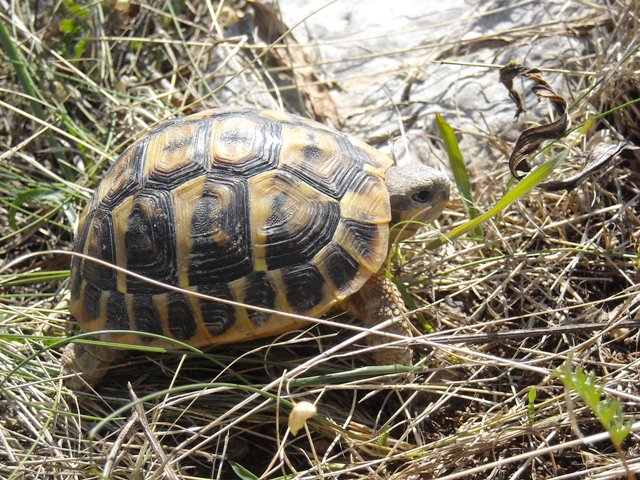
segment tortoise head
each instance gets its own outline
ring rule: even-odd
[[[395,225],[400,222],[410,221],[414,222],[396,227],[395,232],[392,236],[392,240],[403,240],[413,235],[423,223],[429,223],[436,219],[442,212],[446,203],[449,199],[450,181],[445,174],[433,168],[419,164],[402,166],[392,166],[386,174],[386,183],[390,198],[391,211],[392,215],[391,226]]]

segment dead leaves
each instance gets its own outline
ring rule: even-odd
[[[509,167],[513,176],[520,181],[525,175],[519,172],[531,172],[531,166],[527,159],[529,155],[537,150],[543,141],[558,138],[565,134],[570,125],[570,121],[567,110],[567,104],[563,97],[555,93],[551,86],[543,79],[538,69],[530,68],[515,63],[511,63],[500,69],[500,82],[508,89],[510,97],[517,106],[516,118],[525,111],[522,95],[513,87],[513,79],[520,75],[535,82],[532,90],[539,100],[546,99],[550,101],[559,117],[556,121],[537,127],[526,129],[520,136],[511,154],[509,161]]]
[[[570,176],[562,180],[554,180],[541,183],[539,187],[549,191],[565,190],[570,191],[574,189],[585,180],[602,169],[617,155],[621,153],[624,149],[628,147],[628,143],[620,143],[612,144],[604,142],[595,145],[588,154],[586,165],[582,172]]]
[[[523,66],[515,63],[511,63],[500,69],[500,82],[507,88],[510,97],[517,106],[516,118],[525,111],[523,97],[513,86],[513,80],[518,76],[522,76],[534,82],[532,90],[539,100],[545,99],[550,102],[558,116],[557,120],[540,126],[527,129],[522,132],[515,145],[509,159],[509,167],[513,176],[519,180],[525,177],[532,167],[528,160],[529,156],[537,150],[545,140],[559,139],[567,133],[571,124],[565,99],[556,93],[550,85],[542,78],[540,70]],[[595,145],[588,153],[586,164],[582,171],[563,179],[544,182],[537,186],[548,191],[554,191],[563,189],[569,191],[575,188],[585,180],[608,165],[614,158],[624,150],[631,147],[625,142],[615,143],[602,142]]]

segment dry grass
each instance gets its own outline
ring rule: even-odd
[[[0,56],[0,258],[11,260],[31,251],[37,254],[0,275],[0,478],[237,478],[232,460],[262,478],[495,478],[625,478],[624,460],[636,475],[640,472],[640,362],[637,320],[640,185],[637,151],[626,151],[602,172],[569,193],[534,191],[482,226],[484,238],[460,238],[431,253],[424,249],[431,231],[404,245],[389,268],[406,285],[417,308],[436,330],[412,341],[422,364],[411,381],[387,368],[368,367],[364,343],[348,328],[315,325],[265,344],[257,342],[195,355],[138,353],[114,369],[97,390],[83,395],[65,389],[59,371],[61,346],[68,330],[68,257],[48,251],[70,248],[76,216],[104,171],[129,142],[155,123],[178,114],[226,103],[307,109],[327,100],[319,63],[292,78],[282,62],[286,55],[272,56],[235,23],[250,7],[204,1],[191,3],[25,2],[0,1],[0,17],[16,50],[27,61],[35,99],[5,53]],[[639,97],[638,1],[628,0],[604,9],[585,4],[587,22],[568,25],[591,39],[589,54],[557,65],[560,70],[588,72],[580,75],[558,74],[576,101],[572,114],[574,125]],[[608,396],[619,400],[627,421],[637,422],[618,452],[599,421],[573,390],[567,392],[553,371],[566,362],[594,373]],[[557,143],[556,151],[573,143],[570,169],[580,168],[580,159],[597,141],[638,141],[639,103],[634,103]],[[488,169],[482,159],[469,167],[476,207],[483,212],[495,205],[509,184],[506,160],[510,145],[497,135],[487,133],[473,138],[502,162]],[[320,412],[296,438],[287,432],[286,418],[294,401],[314,401]],[[526,42],[567,26],[560,18],[554,25],[536,26],[481,40]],[[460,42],[425,48],[420,54],[432,60],[474,50],[479,44]],[[454,198],[438,228],[445,233],[466,221],[461,200]],[[331,109],[323,103],[315,114],[331,119]],[[381,57],[404,53],[379,51]]]

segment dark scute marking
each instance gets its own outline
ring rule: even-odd
[[[291,207],[291,203],[289,200],[289,193],[281,192],[275,196],[272,202],[270,216],[267,218],[266,223],[267,228],[271,227],[274,228],[278,228],[287,224],[287,223],[293,215],[293,212],[289,210]]]
[[[285,165],[284,169],[291,173],[314,188],[336,200],[340,200],[348,189],[354,175],[346,168],[338,168],[330,178],[323,177],[303,166],[294,169],[289,165]]]
[[[83,303],[87,317],[82,320],[87,321],[92,321],[98,318],[100,311],[100,299],[102,291],[94,286],[86,283],[83,293]]]
[[[342,153],[349,163],[353,164],[357,170],[362,170],[364,163],[377,166],[377,162],[373,160],[364,150],[352,143],[348,136],[342,133],[337,133],[335,137],[339,144]]]
[[[320,191],[338,200],[342,198],[356,175],[362,171],[366,155],[360,148],[354,146],[344,134],[322,131],[322,135],[329,136],[339,144],[330,152],[324,152],[311,142],[302,149],[306,161],[295,169],[288,165],[286,168],[294,174]],[[334,157],[332,169],[319,172],[316,163],[328,154]]]
[[[314,203],[308,202],[300,203],[285,193],[281,193],[274,198],[272,205],[272,213],[267,219],[264,227],[267,233],[266,252],[267,269],[271,270],[290,265],[300,265],[312,259],[330,240],[333,236],[340,219],[339,203]],[[306,214],[307,222],[292,233],[287,227],[291,227],[286,220],[292,216],[293,212],[288,209],[305,208],[310,210]]]
[[[125,235],[125,244],[127,260],[127,267],[134,272],[164,283],[177,284],[176,263],[175,259],[176,247],[172,204],[169,192],[159,191],[144,191],[137,194],[128,222],[127,231]],[[157,293],[167,291],[162,288],[127,275],[127,292],[132,293]]]
[[[106,321],[105,328],[109,330],[128,330],[130,329],[128,316],[125,301],[125,297],[123,294],[116,291],[112,291],[107,302],[106,311]]]
[[[324,152],[320,148],[312,144],[310,144],[303,147],[302,151],[306,161],[316,161],[322,158]]]
[[[202,120],[195,133],[189,140],[193,149],[192,155],[188,163],[184,163],[181,167],[169,172],[154,169],[150,172],[148,180],[145,187],[149,189],[165,189],[170,190],[191,180],[205,174],[209,159],[209,146],[212,127],[212,122]],[[187,142],[183,137],[179,140],[173,141],[168,141],[164,147],[164,151],[170,152],[175,149],[184,147]],[[165,135],[170,135],[170,132],[166,132]]]
[[[275,305],[276,294],[274,286],[272,285],[265,272],[258,271],[250,273],[246,278],[246,292],[244,302],[250,305],[266,308],[273,309]],[[271,314],[246,308],[250,321],[259,326],[263,325],[269,318]]]
[[[288,302],[295,312],[300,313],[305,313],[320,303],[324,297],[323,292],[325,283],[323,278],[315,266],[308,264],[291,267],[281,269],[285,287],[286,297]]]
[[[375,254],[373,246],[377,243],[379,234],[378,227],[375,225],[365,223],[349,219],[344,219],[343,222],[345,226],[352,234],[352,243],[355,249],[362,258],[369,259]]]
[[[108,190],[102,201],[110,210],[122,202],[121,201],[130,196],[142,187],[143,183],[142,179],[143,165],[146,159],[148,141],[148,137],[141,140],[128,148],[109,169],[105,175],[103,181],[108,181]]]
[[[86,255],[112,264],[116,263],[113,225],[110,212],[101,204],[94,212],[92,220],[86,233],[82,239],[87,242],[87,247]],[[96,286],[104,290],[110,290],[115,287],[116,273],[114,269],[110,267],[102,265],[90,260],[82,259],[81,264],[81,275],[87,282]],[[82,251],[83,245],[76,245],[77,251]]]
[[[254,131],[255,138],[253,142],[255,152],[252,158],[238,164],[230,164],[213,162],[211,172],[225,172],[249,177],[276,167],[279,160],[282,144],[282,125],[269,119],[257,117],[249,116],[251,121],[257,125]],[[229,135],[225,132],[222,136],[221,140],[228,144],[244,137]],[[247,114],[236,114],[220,116],[223,117],[236,116],[247,117]]]
[[[220,141],[221,141],[227,145],[235,145],[243,143],[249,143],[251,140],[251,138],[245,135],[241,135],[239,131],[233,130],[228,130],[220,137]]]
[[[257,129],[259,136],[258,143],[260,146],[259,156],[263,159],[261,163],[251,167],[246,174],[254,175],[272,168],[276,167],[279,160],[282,146],[282,125],[271,120],[265,119],[260,120],[262,125]]]
[[[168,327],[173,337],[179,340],[186,340],[194,336],[196,332],[196,324],[194,314],[189,303],[183,294],[176,292],[171,292],[168,296]]]
[[[136,331],[152,333],[162,335],[163,333],[162,322],[159,313],[156,309],[151,295],[143,295],[133,295],[133,309],[135,321]],[[141,343],[149,343],[156,339],[148,336],[140,336]]]
[[[236,322],[234,307],[227,304],[215,301],[200,298],[199,301],[204,325],[213,335],[220,335]],[[226,284],[218,284],[199,288],[198,292],[206,295],[231,300],[231,294]]]
[[[84,251],[88,236],[89,228],[91,225],[97,209],[87,206],[83,212],[84,218],[81,218],[79,225],[79,229],[74,240],[73,252],[81,253]],[[80,291],[82,284],[82,258],[73,254],[70,267],[71,273],[71,300],[79,299],[81,293]],[[92,204],[94,199],[90,201]]]
[[[173,172],[162,172],[157,170],[153,170],[145,187],[160,190],[171,190],[193,179],[205,174],[206,172],[205,168],[197,163],[193,162]]]
[[[74,240],[73,252],[82,253],[84,252],[85,246],[88,239],[89,229],[92,225],[93,219],[97,210],[94,204],[95,194],[83,211],[79,223],[79,228]],[[71,261],[71,272],[79,272],[81,268],[82,258],[73,254]]]
[[[189,141],[184,138],[169,138],[167,142],[164,144],[163,149],[166,152],[171,152],[177,149],[181,149],[188,145]],[[168,132],[168,136],[171,137],[171,132]]]
[[[80,269],[72,263],[71,274],[71,280],[70,293],[71,301],[73,302],[76,300],[80,299],[82,283],[82,279],[80,273]]]
[[[326,268],[332,282],[338,291],[348,288],[350,283],[357,274],[359,270],[359,263],[346,251],[340,246],[336,244],[332,244],[329,248],[329,253],[326,257]]]
[[[173,119],[167,120],[159,124],[155,127],[149,132],[149,136],[153,135],[157,135],[177,125],[181,125],[181,124],[185,123],[183,118],[175,118]]]
[[[228,282],[242,277],[252,271],[251,242],[249,220],[249,209],[248,188],[245,180],[241,178],[209,176],[205,184],[205,190],[195,207],[191,225],[192,249],[188,259],[189,271],[189,285],[194,286],[203,286]]]
[[[194,157],[192,162],[205,168],[208,166],[211,154],[210,149],[210,140],[212,133],[213,122],[209,119],[202,119],[193,139]]]

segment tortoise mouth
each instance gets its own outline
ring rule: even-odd
[[[404,210],[400,212],[393,212],[390,224],[391,227],[398,224],[405,225],[415,225],[416,230],[421,227],[434,221],[441,215],[446,205],[446,201],[444,201],[434,205],[422,206],[422,208],[415,208],[410,212],[414,215],[407,215],[408,210]]]

